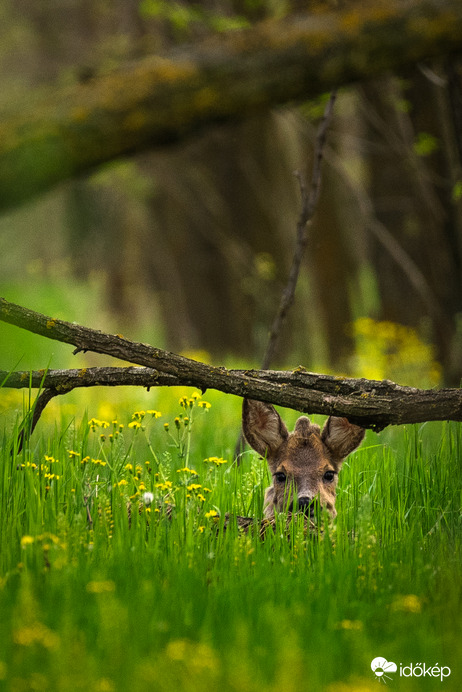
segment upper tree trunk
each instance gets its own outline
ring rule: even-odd
[[[305,15],[282,22],[268,23],[243,32],[232,32],[175,54],[169,58],[150,57],[125,66],[123,70],[71,88],[51,89],[44,98],[32,98],[3,119],[0,125],[0,209],[11,207],[65,179],[78,175],[116,157],[175,140],[213,121],[241,117],[270,106],[319,94],[334,86],[370,76],[433,56],[461,50],[462,42],[462,3],[458,0],[390,0],[385,4],[379,1],[368,7],[348,8],[342,12],[311,16]]]

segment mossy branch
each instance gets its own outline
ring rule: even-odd
[[[243,397],[258,399],[306,413],[344,416],[354,423],[377,430],[390,425],[417,423],[429,420],[447,420],[462,421],[462,389],[425,390],[400,386],[392,382],[337,377],[309,372],[300,367],[292,371],[250,370],[231,370],[206,364],[144,344],[131,341],[119,335],[111,335],[79,325],[52,318],[0,299],[0,320],[52,339],[77,346],[74,353],[82,350],[100,353],[143,366],[124,368],[93,368],[89,369],[7,373],[0,371],[0,377],[6,387],[38,387],[58,393],[65,393],[76,387],[133,385],[146,387],[159,386],[193,386],[203,391],[213,389]]]
[[[153,56],[128,63],[119,70],[70,87],[50,87],[44,95],[32,94],[2,117],[0,124],[0,210],[12,207],[66,179],[88,172],[107,161],[180,139],[214,122],[245,117],[254,112],[281,104],[303,100],[357,80],[361,80],[429,58],[462,51],[462,3],[457,0],[375,0],[369,3],[347,3],[345,9],[313,15],[306,13],[279,21],[267,22],[245,30],[228,32],[199,44],[186,46],[165,57]]]

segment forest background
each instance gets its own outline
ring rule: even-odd
[[[336,17],[348,33],[350,52],[328,43],[329,35],[317,33],[329,69],[356,60],[356,84],[345,87],[331,79],[326,90],[340,86],[324,150],[322,195],[314,217],[293,308],[271,365],[388,379],[417,386],[460,385],[462,292],[462,63],[453,53],[462,43],[462,11],[459,0],[399,0],[300,2],[269,0],[172,1],[158,0],[4,0],[0,5],[0,283],[2,318],[11,318],[13,301],[45,315],[42,336],[0,322],[0,369],[77,368],[113,364],[108,357],[89,352],[72,355],[70,346],[43,338],[62,319],[145,342],[217,364],[259,366],[292,258],[301,203],[296,170],[310,181],[315,140],[329,94],[321,95],[315,72],[304,83],[312,98],[289,99],[278,69],[286,41],[301,25],[334,26]],[[45,389],[38,398],[26,379],[23,391],[0,387],[0,504],[0,687],[9,691],[225,690],[245,692],[314,689],[330,692],[373,692],[379,683],[386,656],[400,690],[460,690],[460,515],[462,442],[460,422],[391,426],[378,434],[368,429],[364,443],[344,464],[337,493],[338,517],[333,525],[318,513],[317,534],[307,537],[302,517],[287,526],[284,514],[262,541],[258,530],[242,536],[233,516],[262,518],[264,490],[271,482],[264,463],[249,450],[233,461],[241,408],[241,397],[164,387],[83,389],[52,399],[32,436],[27,433],[38,399],[59,390]],[[224,45],[266,63],[256,48],[262,35],[274,46],[274,74],[267,75],[276,106],[244,107],[262,93],[243,68],[231,92],[243,98],[234,119],[178,133],[175,143],[137,146],[138,152],[77,172],[60,157],[60,117],[72,111],[73,154],[95,161],[110,138],[80,95],[108,97],[111,117],[128,115],[113,97],[136,91],[135,75],[152,59],[162,74],[209,46],[209,70]],[[125,152],[123,138],[143,124],[134,108],[114,149]],[[415,46],[427,30],[430,54]],[[423,665],[445,678],[420,677]],[[285,411],[284,418],[292,428],[296,411]],[[286,83],[301,73],[293,62]],[[414,9],[413,21],[401,21],[402,14]],[[211,98],[200,102],[207,116]],[[413,664],[415,676],[400,673]],[[448,57],[421,61],[428,54]],[[382,73],[391,64],[400,71]]]
[[[66,183],[0,217],[0,293],[13,301],[43,312],[125,335],[205,360],[258,364],[290,265],[300,204],[296,170],[309,177],[316,128],[327,96],[254,114],[237,122],[215,125],[181,142],[109,163],[90,174]],[[302,364],[312,369],[390,379],[422,386],[459,385],[461,376],[462,254],[462,78],[460,61],[452,55],[340,90],[325,152],[322,193],[312,228],[294,309],[279,345],[276,366]],[[1,3],[0,107],[7,112],[10,105],[45,90],[50,83],[65,86],[87,82],[113,72],[146,54],[160,54],[204,40],[208,35],[248,27],[258,21],[278,21],[307,7],[314,13],[340,7],[338,2],[274,2],[267,0],[176,2],[127,0],[123,2],[56,0],[38,3],[23,1]],[[1,324],[3,368],[15,368],[17,357],[23,355],[21,368],[41,368],[49,362],[49,345],[33,339],[25,354],[18,329]]]

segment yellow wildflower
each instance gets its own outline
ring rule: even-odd
[[[152,417],[156,419],[161,417],[162,415],[163,414],[159,411],[155,410],[147,410],[146,413],[151,415]]]
[[[34,624],[17,629],[13,633],[13,641],[17,644],[23,646],[31,646],[35,644],[39,644],[48,649],[56,649],[59,645],[60,640],[58,635],[43,624],[36,621]]]
[[[21,547],[24,547],[28,545],[33,544],[35,540],[34,537],[33,537],[29,535],[26,535],[21,538]]]
[[[351,620],[345,619],[338,623],[336,626],[337,629],[351,630],[355,631],[359,631],[363,629],[363,625],[362,621],[358,620]]]
[[[391,607],[393,611],[397,611],[415,613],[420,613],[422,608],[422,603],[418,596],[414,594],[408,594],[406,595],[401,595],[396,597],[393,602]]]
[[[114,592],[116,587],[114,582],[109,580],[105,581],[91,581],[87,583],[86,588],[87,592],[97,594],[105,593]]]
[[[166,481],[164,482],[157,483],[156,482],[155,487],[163,491],[167,491],[172,488],[172,482],[170,481]]]
[[[108,463],[105,461],[100,460],[102,459],[91,459],[91,462],[96,465],[99,465],[104,466]]]
[[[227,463],[227,460],[214,456],[212,457],[210,457],[204,460],[207,463],[212,463],[217,466]]]

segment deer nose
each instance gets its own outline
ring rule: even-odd
[[[296,505],[299,512],[303,512],[305,515],[309,515],[312,519],[314,517],[315,509],[315,503],[316,501],[306,496],[300,496]],[[290,511],[293,511],[294,507],[294,503],[292,502],[289,508]]]

